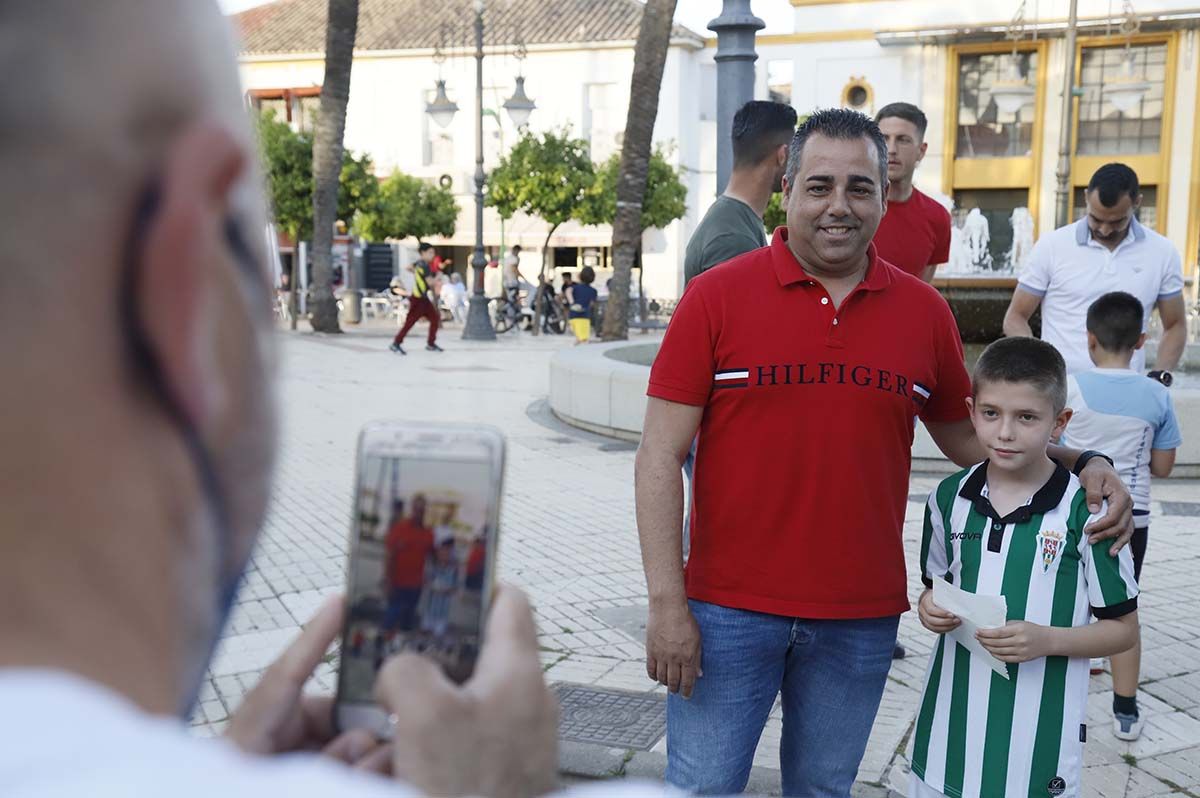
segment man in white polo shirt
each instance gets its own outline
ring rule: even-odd
[[[1043,236],[1035,245],[1028,264],[1021,275],[1002,326],[1007,336],[1032,336],[1029,319],[1040,304],[1042,308],[1042,339],[1054,345],[1065,358],[1068,374],[1091,369],[1085,325],[1088,306],[1105,293],[1122,290],[1137,297],[1142,304],[1147,325],[1152,309],[1158,307],[1163,330],[1158,349],[1156,369],[1148,375],[1169,386],[1186,343],[1186,312],[1182,293],[1183,281],[1180,256],[1168,239],[1140,224],[1135,217],[1141,200],[1137,174],[1123,163],[1107,163],[1094,173],[1086,190],[1087,214],[1080,220]],[[1139,372],[1145,368],[1145,354],[1139,349],[1130,367]]]

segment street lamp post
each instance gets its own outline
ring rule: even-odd
[[[476,167],[474,176],[475,188],[475,243],[471,264],[474,270],[474,284],[463,334],[463,339],[490,341],[497,339],[488,312],[488,300],[485,294],[485,272],[487,265],[483,242],[484,188],[486,177],[483,165],[483,118],[484,0],[473,0],[476,74],[475,99]],[[515,93],[503,105],[518,128],[524,128],[537,104],[524,93],[524,76],[518,75]],[[457,105],[448,98],[439,70],[436,98],[426,105],[426,111],[440,127],[448,127],[457,111]],[[525,56],[524,43],[519,38],[515,57],[521,62]],[[434,61],[440,65],[443,59],[440,42],[434,53]]]
[[[717,120],[718,140],[717,163],[717,195],[724,192],[731,172],[733,159],[731,139],[733,117],[741,106],[754,98],[755,62],[758,58],[755,48],[755,33],[765,27],[764,22],[753,14],[749,0],[724,0],[721,16],[708,23],[708,28],[717,34],[718,44],[714,59],[717,65]]]
[[[475,187],[475,243],[471,264],[474,270],[474,284],[463,334],[463,339],[489,341],[497,338],[488,313],[488,300],[485,294],[485,272],[487,264],[483,242],[484,192],[485,173],[483,166],[483,18],[484,0],[474,0],[475,22],[474,26],[475,38],[476,83],[475,102],[476,165],[474,177]]]
[[[1068,20],[1065,43],[1065,59],[1062,118],[1059,145],[1059,156],[1056,174],[1057,182],[1056,192],[1055,227],[1062,227],[1069,223],[1071,161],[1070,154],[1074,97],[1074,79],[1076,60],[1077,0],[1070,0]]]

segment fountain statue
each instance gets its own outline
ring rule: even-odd
[[[964,221],[962,229],[964,247],[971,271],[979,272],[992,270],[993,259],[989,248],[990,232],[988,221],[982,214],[979,208],[972,208]]]
[[[1005,257],[1007,270],[1015,274],[1020,274],[1032,250],[1034,242],[1034,224],[1032,216],[1027,207],[1016,207],[1009,218],[1012,232],[1012,243]]]

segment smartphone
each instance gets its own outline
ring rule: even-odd
[[[382,737],[388,737],[387,713],[373,701],[376,677],[384,661],[394,653],[415,652],[437,661],[449,678],[461,683],[471,676],[482,642],[484,624],[493,587],[505,450],[504,438],[497,429],[485,426],[386,421],[368,424],[359,435],[347,574],[347,613],[342,632],[335,718],[340,729],[365,728]]]

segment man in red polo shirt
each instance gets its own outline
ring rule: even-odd
[[[385,539],[386,563],[385,573],[388,601],[384,624],[385,630],[411,631],[416,628],[417,611],[423,588],[425,568],[434,547],[433,531],[425,524],[426,499],[419,493],[412,500],[411,517],[403,518],[404,502],[398,499],[394,504],[393,518]]]
[[[909,103],[898,102],[885,105],[875,116],[887,145],[888,181],[887,210],[873,239],[880,257],[928,283],[932,280],[937,267],[949,260],[951,232],[951,216],[943,206],[914,187],[913,182],[915,170],[925,156],[927,145],[924,139],[928,119],[919,108]]]
[[[954,318],[936,290],[878,258],[871,241],[886,206],[886,148],[876,123],[859,113],[838,109],[817,112],[802,125],[791,144],[784,187],[787,226],[776,231],[772,246],[749,252],[695,278],[677,308],[651,373],[647,411],[636,466],[637,515],[650,604],[647,631],[647,674],[669,687],[667,783],[696,793],[727,794],[744,790],[759,737],[777,696],[783,695],[782,785],[785,796],[849,796],[887,677],[900,614],[909,608],[901,532],[906,507],[914,416],[923,418],[941,449],[958,464],[978,463],[986,457],[966,415],[970,385]],[[1092,458],[1084,474],[1095,506],[1110,493],[1109,535],[1128,528],[1130,500],[1109,465]],[[682,462],[699,430],[690,559],[681,566]],[[1055,453],[1073,464],[1077,453]]]

